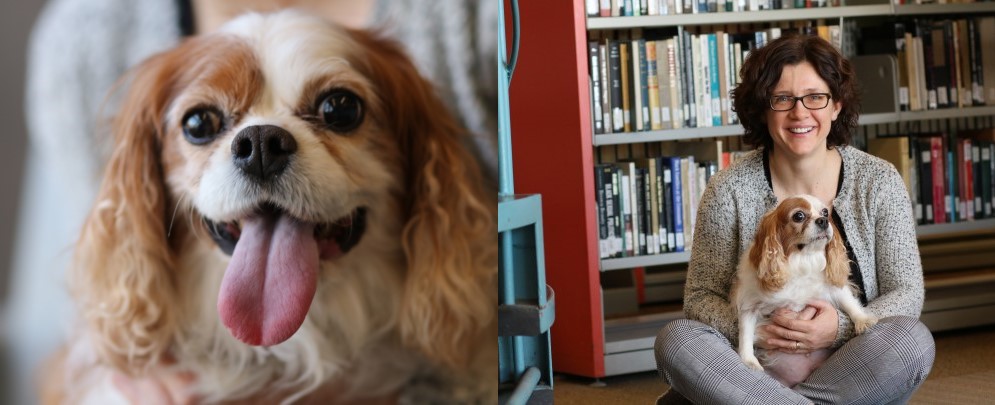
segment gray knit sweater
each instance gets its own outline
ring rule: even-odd
[[[833,205],[842,220],[844,230],[862,273],[869,311],[879,317],[898,315],[920,316],[924,295],[923,276],[910,199],[900,175],[890,163],[852,147],[841,147],[843,178]],[[747,249],[755,234],[762,214],[776,205],[777,200],[766,179],[762,148],[747,155],[709,181],[699,206],[685,290],[684,309],[686,317],[709,324],[735,343],[738,339],[738,324],[736,312],[729,301],[730,289],[740,255]],[[834,347],[838,347],[854,335],[852,322],[840,311],[839,331]]]

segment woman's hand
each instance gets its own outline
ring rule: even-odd
[[[811,301],[802,311],[797,312],[784,309],[777,310],[770,318],[772,323],[760,328],[765,349],[773,349],[788,353],[806,354],[813,351],[831,347],[837,337],[838,327],[838,312],[832,304],[823,300]]]

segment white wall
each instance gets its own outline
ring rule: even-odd
[[[27,46],[30,30],[45,0],[2,0],[0,4],[0,316],[2,316],[5,302],[10,293],[12,254],[22,191],[24,187],[25,157],[27,150],[27,139],[23,105]],[[15,381],[23,381],[18,371],[12,371],[8,366],[9,357],[2,341],[0,341],[0,404],[19,403],[11,394],[24,391],[15,386]],[[0,329],[5,323],[0,318]],[[0,338],[4,335],[0,330]]]

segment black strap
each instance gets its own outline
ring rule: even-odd
[[[196,28],[191,0],[176,0],[178,19],[178,26],[183,37],[193,36],[196,32]]]

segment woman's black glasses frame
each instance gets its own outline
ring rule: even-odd
[[[831,93],[814,93],[801,96],[776,95],[769,98],[769,105],[771,110],[779,112],[789,111],[795,108],[797,102],[800,100],[805,108],[811,110],[819,110],[827,107],[831,98]]]

